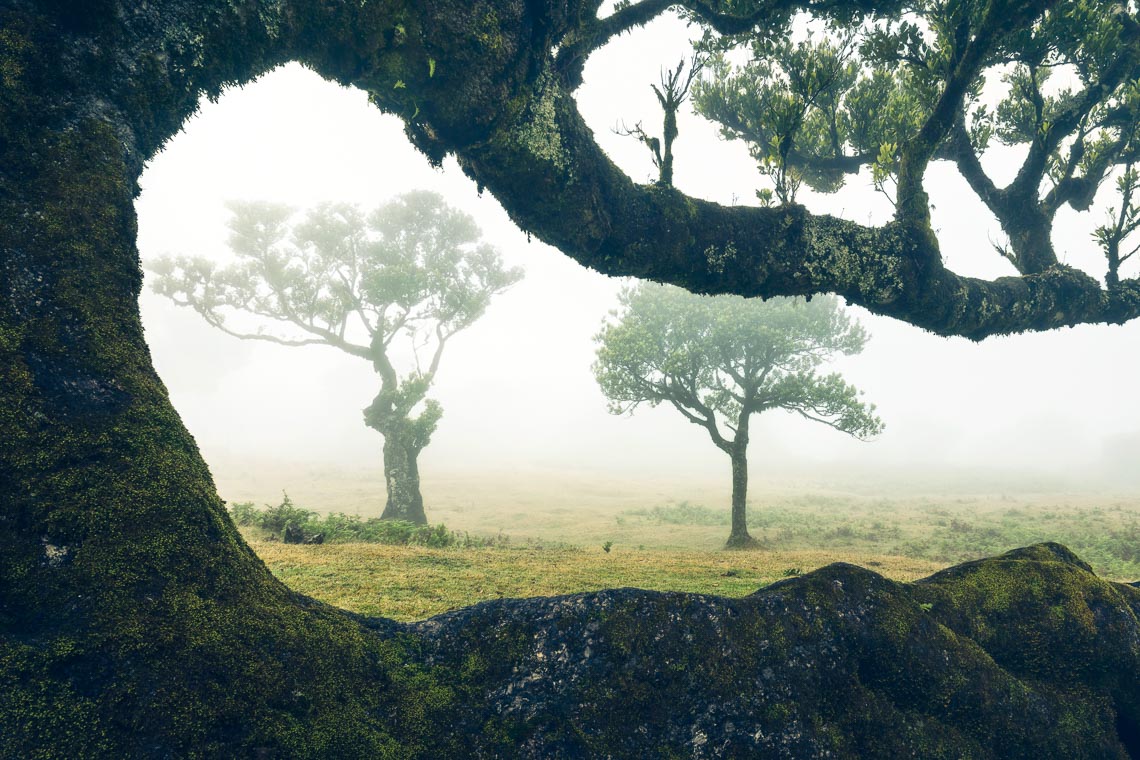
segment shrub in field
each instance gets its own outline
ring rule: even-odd
[[[317,518],[317,513],[295,506],[288,495],[283,492],[283,500],[278,506],[267,506],[260,516],[257,524],[264,529],[278,535],[283,533],[287,525],[291,523],[300,528]]]
[[[333,513],[323,516],[295,505],[287,494],[283,494],[282,502],[275,506],[256,507],[251,501],[231,504],[228,509],[233,520],[239,526],[260,529],[276,539],[283,540],[287,530],[293,538],[289,543],[307,543],[316,536],[321,536],[323,542],[355,542],[425,546],[436,548],[455,546],[473,547],[508,543],[508,538],[502,535],[486,538],[448,530],[445,525],[420,525],[410,521],[368,518],[340,513]]]
[[[242,527],[246,527],[260,525],[260,510],[251,502],[239,502],[228,505],[228,510],[235,524]]]
[[[679,503],[657,506],[650,510],[631,511],[631,514],[643,515],[661,524],[692,525],[705,525],[714,526],[725,525],[729,523],[729,516],[720,510],[715,510],[685,501]]]

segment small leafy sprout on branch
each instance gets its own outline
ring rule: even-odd
[[[704,67],[705,57],[696,54],[688,63],[688,70],[686,74],[686,62],[683,58],[674,69],[660,72],[660,85],[651,85],[664,114],[662,139],[651,136],[644,130],[641,121],[631,128],[625,126],[615,129],[618,134],[635,137],[650,150],[654,165],[659,171],[658,184],[665,187],[673,186],[673,145],[678,135],[677,113],[681,105],[687,100],[692,86]]]

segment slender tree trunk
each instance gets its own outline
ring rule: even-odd
[[[726,544],[726,548],[746,548],[758,545],[757,541],[749,534],[747,526],[746,503],[748,480],[748,465],[746,455],[746,446],[734,446],[731,456],[732,478],[731,511],[731,532]]]
[[[405,520],[419,524],[427,524],[421,491],[418,464],[419,449],[405,443],[400,435],[392,434],[385,437],[384,452],[384,465],[387,493],[387,500],[382,519],[392,519]]]
[[[1119,250],[1119,239],[1110,239],[1106,247],[1107,267],[1105,278],[1107,289],[1111,291],[1117,290],[1120,284],[1119,275],[1120,257]]]
[[[748,481],[747,449],[749,441],[749,424],[751,413],[746,407],[738,417],[736,436],[729,450],[732,469],[731,518],[731,531],[725,548],[749,548],[757,546],[758,542],[749,534],[747,527],[746,505]]]
[[[666,186],[673,186],[673,144],[678,134],[676,111],[679,105],[671,108],[665,104],[664,130],[663,135],[663,148],[661,160],[659,184]]]

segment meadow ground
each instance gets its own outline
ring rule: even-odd
[[[958,473],[866,477],[851,473],[812,474],[754,481],[750,496],[750,530],[764,548],[744,553],[721,550],[728,531],[728,486],[710,478],[653,477],[623,478],[605,474],[531,471],[514,473],[460,472],[425,474],[423,488],[429,519],[459,533],[498,538],[494,546],[433,548],[368,544],[285,545],[246,535],[273,572],[298,591],[354,611],[404,620],[418,619],[487,599],[569,593],[621,586],[742,596],[782,577],[840,560],[866,566],[897,580],[914,580],[949,565],[1049,539],[1067,544],[1106,578],[1131,581],[1140,578],[1140,494],[1137,489],[1093,490],[1054,480]],[[298,507],[375,518],[384,506],[381,473],[316,466],[267,466],[263,464],[215,466],[219,488],[225,499],[276,505],[284,488]]]

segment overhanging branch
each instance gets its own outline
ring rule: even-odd
[[[1140,315],[1140,282],[1127,280],[1111,297],[1094,279],[1075,269],[1056,265],[1038,274],[987,281],[962,277],[942,266],[927,248],[928,239],[901,222],[875,228],[810,212],[796,205],[775,208],[727,207],[687,196],[674,189],[635,184],[601,152],[567,94],[554,97],[554,120],[544,139],[560,148],[555,156],[536,155],[532,147],[513,138],[510,124],[485,144],[458,152],[462,167],[478,182],[491,190],[518,224],[583,264],[607,275],[640,277],[675,284],[699,293],[728,293],[765,297],[833,292],[876,313],[894,317],[939,334],[980,339],[992,335],[1042,330],[1088,322],[1122,322]]]

